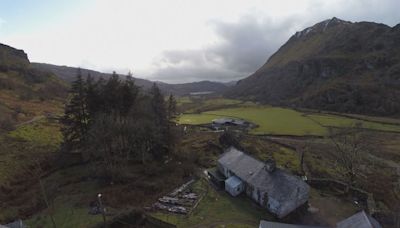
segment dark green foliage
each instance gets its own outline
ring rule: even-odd
[[[85,139],[89,126],[89,115],[87,107],[87,90],[86,85],[82,78],[80,71],[78,71],[77,78],[72,84],[71,91],[71,99],[65,108],[65,113],[61,121],[64,126],[62,129],[62,131],[64,138],[64,145],[67,146],[67,149],[70,149],[81,146],[82,143]]]
[[[170,103],[166,104],[159,88],[154,84],[149,93],[141,93],[140,89],[135,85],[133,78],[129,76],[124,80],[120,80],[116,72],[108,81],[100,79],[96,81],[89,75],[84,82],[79,71],[77,80],[72,84],[71,99],[65,110],[65,115],[62,121],[64,125],[63,131],[65,148],[69,151],[77,149],[81,151],[87,159],[95,164],[97,174],[116,181],[124,175],[124,168],[129,165],[130,160],[145,163],[152,160],[163,161],[166,156],[172,149],[174,144],[173,123],[171,119],[174,115],[168,113],[175,113],[174,97],[170,98]]]
[[[177,113],[176,114],[176,109],[177,103],[175,98],[171,93],[168,99],[168,117],[169,119],[173,119],[175,118]]]

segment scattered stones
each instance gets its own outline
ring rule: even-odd
[[[190,190],[187,190],[188,186],[189,186],[195,181],[193,180],[192,180],[188,182],[179,187],[169,194],[158,199],[158,202],[154,203],[153,205],[153,209],[163,210],[166,211],[174,213],[183,214],[188,214],[189,212],[196,203],[199,198],[199,196],[195,193]]]

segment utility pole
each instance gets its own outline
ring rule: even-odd
[[[103,206],[102,201],[101,199],[102,195],[100,192],[98,195],[98,199],[99,205],[103,218],[104,228],[106,227],[106,223],[105,208]]]

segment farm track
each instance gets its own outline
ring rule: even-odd
[[[45,116],[36,116],[34,117],[30,120],[17,124],[16,127],[18,127],[30,124],[37,121],[41,120],[45,118]]]

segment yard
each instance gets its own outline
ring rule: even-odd
[[[203,227],[218,226],[218,225],[226,227],[256,227],[259,223],[260,219],[266,219],[271,220],[272,218],[265,210],[259,207],[249,199],[244,196],[236,198],[232,197],[223,191],[217,191],[209,185],[208,181],[200,180],[193,185],[193,190],[201,194],[206,194],[203,198],[196,209],[188,216],[164,213],[158,212],[152,213],[152,216],[170,223],[177,225],[177,227]]]

